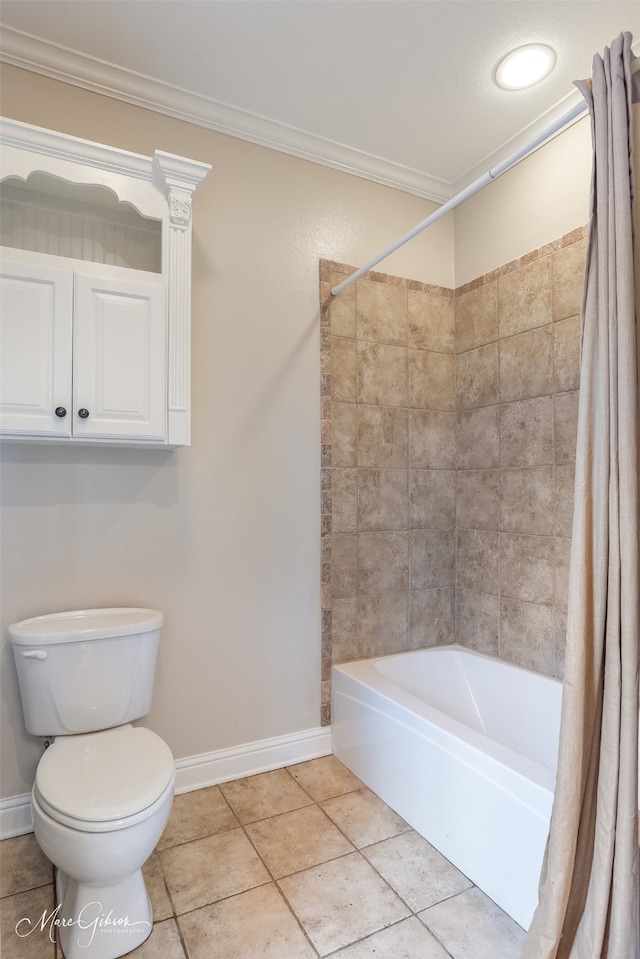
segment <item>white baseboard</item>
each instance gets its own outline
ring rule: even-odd
[[[177,760],[175,793],[178,794],[275,769],[331,754],[331,727],[319,727],[293,734],[277,737]]]
[[[31,793],[0,799],[0,840],[25,834],[33,831],[31,807]]]
[[[175,792],[179,794],[328,755],[331,753],[331,727],[319,727],[292,734],[258,741],[177,760]],[[30,792],[0,800],[0,840],[32,832],[31,798]]]

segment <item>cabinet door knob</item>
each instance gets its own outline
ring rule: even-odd
[[[84,408],[82,408],[78,410],[78,416],[83,419],[85,419],[89,417],[89,413],[88,409]]]
[[[55,409],[55,415],[60,418],[64,418],[65,417],[67,412],[66,408],[60,406]]]

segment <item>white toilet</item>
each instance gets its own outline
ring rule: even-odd
[[[53,740],[38,764],[32,795],[34,831],[40,847],[57,868],[56,890],[59,907],[54,920],[66,959],[117,959],[139,946],[152,932],[152,913],[141,870],[159,840],[168,819],[173,799],[175,768],[171,751],[161,738],[147,728],[131,726],[131,722],[146,715],[150,707],[162,614],[151,609],[107,608],[58,613],[25,620],[9,627],[18,677],[27,732]]]

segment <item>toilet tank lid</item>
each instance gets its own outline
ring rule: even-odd
[[[138,634],[159,629],[164,623],[163,613],[152,609],[125,607],[105,608],[78,610],[44,615],[24,620],[10,626],[8,631],[11,642],[16,645],[48,645],[78,642],[115,636],[124,636]]]

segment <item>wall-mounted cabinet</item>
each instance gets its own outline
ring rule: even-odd
[[[1,118],[0,143],[2,162],[0,277],[0,433],[5,439],[172,447],[190,443],[191,201],[210,166],[157,151],[152,159]]]

